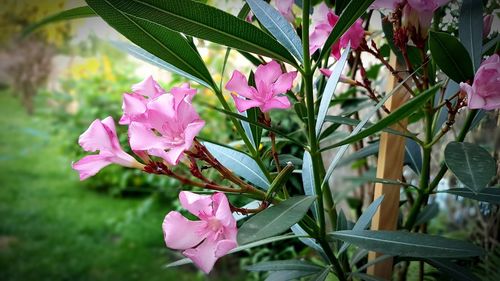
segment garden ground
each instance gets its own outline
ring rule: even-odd
[[[50,123],[36,116],[27,116],[17,100],[5,91],[0,91],[0,207],[0,280],[174,280],[186,280],[203,279],[199,272],[184,267],[182,271],[174,269],[164,269],[163,265],[175,258],[172,253],[164,247],[161,229],[161,223],[166,212],[155,200],[147,199],[114,198],[83,188],[78,182],[77,175],[70,167],[71,160],[64,156],[57,140],[45,131]]]

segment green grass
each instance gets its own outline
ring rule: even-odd
[[[28,117],[15,99],[5,92],[0,93],[0,280],[174,280],[178,281],[185,280],[205,279],[193,266],[185,266],[179,269],[163,269],[163,265],[178,258],[164,246],[161,228],[163,217],[170,210],[154,199],[137,199],[115,198],[86,189],[79,183],[77,175],[70,167],[71,159],[63,156],[57,139],[44,132],[49,123],[37,117]]]

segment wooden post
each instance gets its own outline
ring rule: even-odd
[[[405,137],[383,132],[381,135],[378,157],[377,170],[376,176],[379,178],[399,180],[402,176],[403,163],[405,148]],[[374,198],[384,195],[384,199],[372,220],[371,230],[396,230],[399,211],[400,189],[392,185],[375,183]],[[368,274],[389,280],[391,280],[392,274],[392,259],[388,259],[373,265],[368,268]],[[405,102],[408,98],[409,94],[404,87],[400,87],[398,91],[391,96],[385,104],[389,111],[393,111]],[[387,85],[387,92],[391,92],[398,83],[397,79],[390,73]],[[399,63],[395,54],[391,53],[390,63],[397,71],[402,64]],[[402,130],[401,126],[406,126],[406,120],[392,126],[393,129]],[[369,252],[369,261],[374,259],[382,255],[381,253]]]

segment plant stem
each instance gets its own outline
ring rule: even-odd
[[[420,185],[421,191],[418,196],[413,205],[406,223],[405,228],[409,230],[413,228],[422,205],[426,202],[428,197],[433,191],[437,186],[447,171],[448,168],[444,162],[443,162],[437,174],[431,182],[428,181],[423,185]],[[468,115],[466,119],[465,123],[455,141],[461,142],[464,140],[467,134],[478,111],[479,110],[471,110]],[[424,158],[423,165],[426,165],[426,150],[431,148],[424,148]],[[424,167],[422,170],[422,175],[424,172]],[[422,176],[421,178],[421,184],[422,184]]]

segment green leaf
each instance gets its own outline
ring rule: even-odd
[[[418,175],[420,175],[422,164],[422,159],[421,146],[413,140],[411,139],[406,139],[405,148],[405,164],[406,164]]]
[[[473,78],[474,74],[472,63],[469,54],[465,48],[458,40],[458,39],[446,33],[441,32],[429,31],[429,48],[431,52],[432,58],[445,74],[457,83],[464,82]]]
[[[148,22],[153,25],[170,29],[191,36],[206,40],[240,50],[254,53],[266,56],[295,65],[295,61],[288,51],[269,35],[255,26],[241,19],[223,11],[196,1],[188,0],[171,0],[167,1],[151,0],[87,0],[88,3],[106,2],[110,6],[114,6],[125,16]],[[123,34],[127,35],[128,31],[124,29]],[[184,51],[181,47],[178,51]]]
[[[496,160],[483,148],[474,144],[463,142],[450,142],[446,147],[444,152],[445,162],[448,167],[459,180],[467,187],[474,192],[477,192],[486,186],[496,174]]]
[[[296,32],[288,21],[274,8],[263,0],[247,0],[247,2],[254,14],[262,25],[276,38],[279,43],[288,49],[288,51],[292,54],[301,62],[303,61],[303,53],[301,41]]]
[[[391,96],[402,87],[403,83],[406,83],[419,69],[418,67],[414,72],[409,75],[399,83],[394,88],[391,92],[387,94],[374,106],[371,109],[365,117],[361,121],[353,130],[350,135],[350,137],[354,136],[359,133],[368,121],[382,106],[389,98]],[[322,187],[326,186],[330,177],[339,163],[349,146],[349,144],[345,144],[339,148],[334,158],[327,169],[326,174],[321,185]],[[329,147],[324,148],[320,150],[322,151],[328,149]]]
[[[324,150],[355,142],[374,134],[404,119],[413,113],[417,109],[427,102],[429,98],[431,98],[439,88],[439,84],[432,87],[413,98],[395,110],[390,114],[373,125],[362,131],[354,135],[350,136],[344,140],[340,142],[322,149]]]
[[[418,233],[413,233],[402,231],[373,231],[363,230],[359,231],[350,230],[346,231],[339,231],[329,234],[334,238],[342,240],[351,243],[368,250],[395,256],[429,258],[457,258],[479,256],[483,254],[483,250],[476,246],[467,242],[436,236]]]
[[[125,13],[118,8],[125,6],[130,6],[135,2],[131,1],[126,4],[120,3],[123,1],[99,0],[86,0],[87,4],[100,16],[115,29],[137,45],[153,55],[183,71],[191,75],[196,77],[210,85],[215,85],[213,80],[198,52],[194,49],[184,36],[167,28],[154,24],[149,21]]]
[[[281,131],[263,124],[256,121],[234,112],[228,111],[222,108],[219,108],[210,104],[202,102],[198,102],[199,105],[215,110],[224,114],[230,117],[233,117],[239,120],[247,122],[252,125],[259,128],[265,129],[269,131],[273,132],[277,135],[286,139],[301,147],[303,147],[303,143],[291,137],[286,133],[282,132]]]
[[[280,260],[278,261],[268,261],[262,262],[252,265],[246,267],[243,269],[250,271],[274,271],[293,270],[311,272],[315,273],[323,269],[322,267],[305,261],[297,260]]]
[[[338,165],[339,167],[342,166],[346,165],[354,161],[360,160],[373,155],[377,155],[378,153],[379,148],[379,144],[380,143],[376,142],[368,145],[350,154],[344,158],[343,159]]]
[[[459,188],[449,189],[442,192],[451,194],[479,201],[487,202],[500,205],[500,187],[487,187],[489,188],[484,188],[476,192],[470,190],[466,188]]]
[[[306,231],[298,224],[295,224],[290,228],[295,235],[300,236],[299,239],[302,243],[317,251],[319,253],[327,260],[327,258],[323,250],[320,246],[316,241],[316,239],[304,237],[308,235]]]
[[[340,58],[331,69],[332,73],[328,80],[322,95],[318,112],[315,128],[316,135],[319,137],[324,120],[330,105],[331,100],[336,88],[343,70],[346,64],[348,57],[350,53],[350,42],[347,47],[342,54]]]
[[[94,11],[87,6],[82,6],[84,7],[79,7],[68,10],[63,11],[59,13],[46,17],[41,20],[26,27],[22,32],[23,36],[25,36],[42,27],[48,24],[55,23],[55,22],[71,20],[97,16]]]
[[[287,182],[290,177],[290,176],[294,170],[294,165],[290,162],[288,162],[286,166],[279,173],[274,179],[266,193],[265,201],[267,201],[272,198],[273,194],[274,193],[282,187]]]
[[[294,238],[300,238],[303,236],[299,236],[294,234],[285,234],[287,235],[276,236],[265,239],[251,243],[239,246],[229,251],[227,254],[230,254],[235,253],[264,245],[269,243],[282,241]],[[165,265],[166,268],[179,266],[192,263],[192,259],[184,258]]]
[[[420,225],[428,222],[434,218],[439,214],[439,204],[435,203],[431,203],[433,204],[428,205],[419,213],[415,223],[415,225]]]
[[[241,245],[253,242],[279,234],[285,231],[302,219],[302,218],[307,212],[309,208],[316,198],[311,196],[295,196],[297,197],[292,197],[278,204],[256,214],[243,224],[239,230],[237,239],[239,244]]]
[[[270,187],[270,183],[266,177],[262,172],[260,168],[256,162],[251,157],[244,153],[233,149],[208,142],[203,142],[203,143],[210,153],[223,165],[232,171],[239,176],[247,180],[253,184],[266,190]]]
[[[182,76],[188,79],[196,82],[208,88],[212,87],[206,82],[197,77],[190,74],[180,69],[173,65],[168,63],[153,55],[141,48],[135,45],[123,42],[117,41],[112,41],[112,44],[119,49],[126,52],[135,57],[146,62],[168,71]]]
[[[329,268],[331,267],[327,267],[323,269],[323,271],[318,274],[310,279],[309,281],[325,281],[329,274],[331,269]]]
[[[304,194],[310,196],[316,196],[315,187],[314,176],[313,172],[312,159],[310,154],[308,151],[304,151],[303,159],[302,172],[302,180],[303,184]],[[317,219],[319,210],[318,211],[318,207],[317,202],[313,202],[313,215],[315,219]]]
[[[333,28],[324,45],[321,51],[318,61],[320,61],[330,53],[331,48],[340,38],[353,24],[360,16],[364,14],[367,9],[375,0],[358,0],[356,1],[349,1],[349,3],[342,12],[337,22]]]
[[[360,279],[360,280],[369,281],[386,281],[385,279],[371,275],[363,273],[355,272],[353,272],[352,275],[354,277],[356,277]]]
[[[459,281],[478,281],[479,279],[467,268],[463,266],[459,266],[452,262],[448,260],[444,259],[427,259],[426,262],[438,269],[440,271],[447,275],[454,280]]]
[[[306,271],[290,270],[292,271],[279,271],[273,272],[264,280],[267,281],[286,281],[299,279],[299,278],[307,276],[314,274],[314,273]]]
[[[481,62],[483,34],[483,8],[482,1],[472,0],[464,0],[460,9],[459,26],[459,37],[461,42],[465,47],[471,57],[474,71],[477,71]]]
[[[337,124],[343,124],[347,125],[354,126],[358,125],[360,122],[359,120],[347,117],[342,116],[338,116],[328,115],[325,118],[325,122],[331,122]],[[413,137],[413,135],[407,134],[409,133],[399,131],[391,128],[383,128],[382,131],[397,135],[408,137]],[[362,128],[366,128],[373,125],[373,123],[369,122],[367,122]]]
[[[366,209],[361,215],[358,220],[355,224],[352,229],[353,231],[364,230],[370,226],[371,220],[375,214],[378,209],[384,198],[384,194],[373,201]],[[344,243],[340,249],[339,251],[339,255],[343,252],[348,248],[350,244],[348,243]]]

